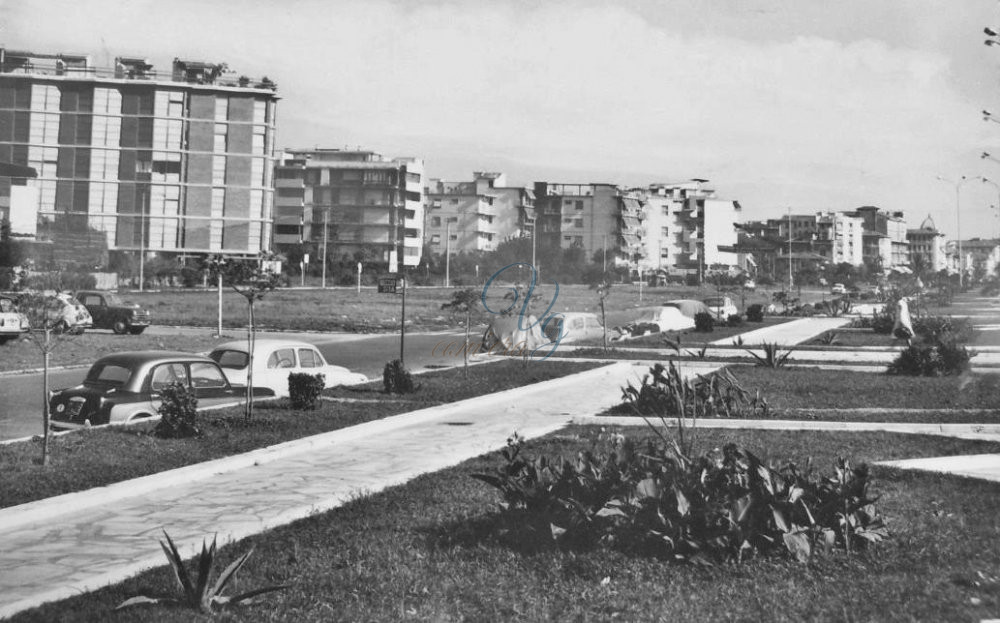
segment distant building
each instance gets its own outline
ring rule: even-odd
[[[864,223],[862,252],[865,264],[871,269],[877,272],[887,271],[896,266],[908,266],[910,259],[907,238],[907,230],[903,212],[898,211],[888,212],[874,206],[864,206],[845,214],[861,218]]]
[[[535,182],[534,189],[538,242],[540,246],[566,248],[581,247],[588,261],[597,257],[608,266],[626,266],[636,269],[644,255],[642,220],[643,216],[641,194],[624,190],[612,184],[572,184],[545,182]]]
[[[933,272],[937,272],[946,268],[948,264],[944,234],[938,231],[932,219],[929,215],[921,224],[918,229],[908,229],[906,234],[909,245],[909,263],[911,267],[915,267],[919,257],[926,267]]]
[[[486,172],[475,172],[473,181],[452,182],[432,178],[426,190],[425,242],[434,252],[493,251],[500,242],[508,239],[530,235],[534,225],[534,193],[524,187],[506,187],[506,178],[502,173]]]
[[[975,238],[961,241],[961,249],[963,260],[959,261],[958,246],[957,241],[947,241],[946,248],[950,270],[964,270],[966,278],[994,275],[1000,262],[1000,240]]]
[[[373,255],[373,260],[390,268],[390,259],[402,252],[402,264],[409,266],[419,265],[422,252],[424,209],[424,166],[422,160],[414,158],[389,159],[372,151],[328,149],[289,149],[276,169],[276,196],[274,220],[274,241],[276,250],[283,251],[294,245],[307,243],[315,249],[317,261],[321,261],[324,247],[328,257],[353,256],[359,252]]]
[[[707,269],[723,267],[746,269],[746,256],[734,250],[738,240],[736,225],[742,218],[742,208],[738,202],[716,198],[715,191],[705,185],[708,180],[692,180],[687,182],[652,184],[641,191],[644,205],[644,264],[646,268],[678,273],[703,275]]]
[[[0,48],[0,161],[34,168],[39,175],[21,185],[0,176],[0,207],[33,213],[16,215],[20,221],[37,221],[36,237],[63,252],[62,261],[78,261],[84,249],[98,245],[115,252],[223,253],[249,256],[271,247],[273,147],[277,98],[274,84],[266,79],[258,81],[226,72],[225,65],[175,60],[171,72],[159,73],[145,59],[118,57],[113,68],[96,68],[87,55],[39,54]]]

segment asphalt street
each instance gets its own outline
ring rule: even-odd
[[[260,333],[258,337],[271,337],[305,341],[316,345],[331,364],[341,365],[374,379],[380,379],[385,363],[400,356],[400,334],[322,334]],[[34,373],[0,376],[0,440],[14,439],[42,433],[42,374]],[[454,365],[461,362],[461,354],[457,354],[463,341],[462,333],[415,333],[405,336],[405,365],[412,370]],[[69,387],[80,383],[86,374],[86,368],[50,371],[50,388],[55,389]],[[185,328],[151,327],[150,333],[187,332],[204,334],[205,329]],[[246,332],[233,331],[228,332],[234,339],[245,338]],[[482,333],[473,332],[472,339],[477,340]]]

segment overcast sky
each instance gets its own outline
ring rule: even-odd
[[[1000,49],[983,46],[983,26],[1000,23],[998,0],[649,0],[536,2],[509,0],[436,2],[332,1],[42,1],[0,0],[0,41],[10,48],[91,53],[102,66],[118,55],[144,55],[166,70],[174,57],[229,63],[236,72],[273,78],[279,85],[279,146],[364,147],[392,156],[406,155],[424,158],[429,176],[467,180],[473,170],[504,170],[513,183],[529,185],[535,180],[635,184],[708,177],[720,196],[741,201],[747,219],[780,216],[790,207],[798,213],[872,205],[905,212],[913,228],[929,214],[950,237],[956,234],[955,189],[935,177],[986,176],[1000,181],[1000,163],[979,158],[984,150],[1000,155],[1000,125],[983,121],[980,110],[994,108],[1000,117]],[[1000,190],[976,179],[961,187],[962,238],[994,235]]]

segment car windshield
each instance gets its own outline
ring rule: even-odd
[[[14,304],[10,299],[0,298],[0,312],[5,313],[12,313],[16,311]]]
[[[217,350],[210,353],[209,357],[218,363],[221,367],[231,369],[243,369],[247,367],[249,360],[248,354],[244,351],[232,350]]]
[[[98,364],[93,366],[88,373],[85,382],[92,384],[97,384],[116,387],[121,387],[125,385],[131,377],[132,371],[130,368],[120,365],[112,363]]]
[[[724,305],[724,299],[720,298],[710,298],[704,300],[705,304],[711,307],[720,307]]]
[[[114,294],[104,294],[106,305],[111,306],[125,306],[126,302]]]

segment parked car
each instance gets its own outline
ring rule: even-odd
[[[304,342],[275,339],[257,339],[255,343],[253,365],[253,384],[255,388],[267,388],[276,396],[285,397],[289,395],[288,376],[293,373],[324,374],[326,388],[349,384],[363,383],[369,381],[365,375],[352,372],[345,367],[329,364],[315,346]],[[221,366],[230,382],[246,386],[249,360],[248,342],[240,340],[220,344],[207,355]]]
[[[189,353],[165,351],[134,351],[108,355],[97,360],[91,367],[81,385],[53,392],[49,402],[52,425],[54,429],[76,429],[89,425],[130,423],[159,417],[160,391],[172,382],[179,382],[192,389],[198,401],[198,410],[229,404],[238,404],[243,394],[243,388],[231,385],[219,365],[208,357]]]
[[[30,326],[27,317],[18,311],[16,300],[12,297],[0,295],[0,344],[16,339],[29,330]]]
[[[744,281],[743,287],[748,290],[755,290],[756,286],[755,280],[751,279],[746,279],[748,280]]]
[[[544,335],[554,342],[562,332],[561,344],[595,338],[600,340],[604,334],[604,328],[596,314],[583,312],[563,312],[549,321],[544,329]]]
[[[675,307],[681,311],[683,315],[693,319],[697,313],[705,312],[706,313],[711,313],[709,309],[705,303],[701,301],[692,299],[680,299],[667,301],[662,305],[667,306]]]
[[[97,291],[79,291],[73,296],[84,305],[92,317],[94,328],[110,329],[117,334],[130,333],[134,335],[142,333],[151,323],[151,315],[149,311],[143,309],[137,304],[122,300],[117,294]]]
[[[672,306],[661,306],[648,310],[635,324],[648,323],[658,328],[660,332],[685,330],[693,328],[695,324],[693,319],[683,314],[679,308]]]
[[[93,319],[85,307],[71,295],[64,293],[56,293],[49,296],[52,307],[48,309],[47,315],[49,322],[57,332],[64,332],[74,334],[83,334],[85,330],[93,326]]]
[[[704,302],[711,314],[718,319],[726,320],[731,316],[739,313],[738,309],[730,297],[726,296],[704,298]]]
[[[846,294],[846,288],[844,284],[840,283],[834,283],[831,289],[831,294]]]

